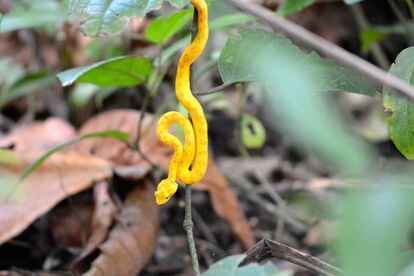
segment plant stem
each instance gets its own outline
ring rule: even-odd
[[[199,263],[198,260],[197,251],[194,238],[193,231],[194,224],[192,220],[191,203],[192,205],[191,198],[191,193],[192,189],[191,185],[185,185],[185,216],[183,226],[184,230],[185,230],[188,242],[191,258],[193,268],[196,275],[200,275]],[[194,13],[192,27],[191,29],[192,41],[194,40],[197,33],[197,29],[198,15],[197,9],[194,9]],[[192,79],[193,73],[193,68],[190,68],[190,80]],[[191,81],[191,89],[192,87],[192,83]]]
[[[194,271],[196,275],[200,275],[200,272],[198,259],[193,232],[193,229],[194,225],[192,220],[191,201],[191,193],[192,189],[191,185],[185,185],[185,217],[183,225],[184,230],[185,230],[188,242],[191,258]]]
[[[414,18],[414,2],[411,0],[406,0],[406,3],[410,11],[411,17]]]
[[[360,4],[355,4],[349,6],[352,13],[356,20],[360,30],[361,31],[370,27],[370,24]],[[383,69],[388,70],[390,67],[390,63],[384,51],[380,45],[379,43],[375,43],[372,47],[372,54],[377,64]]]
[[[414,45],[414,37],[411,33],[411,29],[409,22],[403,13],[398,6],[394,1],[395,0],[387,0],[387,1],[393,12],[398,19],[401,24],[403,25],[406,30],[406,35],[408,43],[412,45],[413,43]]]
[[[252,15],[262,20],[271,26],[272,28],[284,31],[289,37],[307,47],[315,50],[327,57],[335,60],[345,66],[351,68],[377,82],[395,90],[397,92],[406,96],[410,99],[414,101],[414,87],[407,82],[386,72],[363,59],[324,39],[314,34],[295,23],[277,16],[271,11],[258,5],[252,4],[245,0],[224,0],[228,3],[247,14]]]

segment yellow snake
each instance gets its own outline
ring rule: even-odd
[[[198,11],[197,34],[192,43],[186,48],[179,61],[177,71],[175,88],[178,100],[187,110],[191,118],[192,122],[185,116],[178,112],[168,112],[159,119],[157,127],[157,134],[159,139],[165,144],[174,148],[174,153],[169,168],[168,177],[160,182],[155,193],[156,201],[159,205],[164,204],[172,197],[177,190],[178,186],[176,182],[176,178],[184,184],[189,185],[199,182],[203,177],[207,169],[208,157],[208,146],[207,123],[202,107],[192,93],[190,86],[190,67],[202,53],[206,45],[209,33],[208,24],[208,9],[205,0],[192,0],[191,3]],[[184,147],[179,139],[168,131],[169,126],[174,123],[180,125],[184,132],[185,138]]]

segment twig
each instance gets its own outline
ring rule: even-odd
[[[145,134],[142,130],[143,122],[148,108],[151,100],[153,98],[157,95],[159,86],[164,75],[166,71],[166,67],[162,69],[161,59],[162,61],[162,51],[159,51],[157,61],[158,59],[159,63],[157,67],[157,74],[159,77],[152,84],[149,90],[146,94],[141,105],[140,114],[137,131],[137,137],[135,145],[136,150],[141,157],[145,161],[154,169],[159,169],[159,166],[150,160],[146,154],[141,149],[140,145],[142,138]]]
[[[217,247],[218,247],[218,243],[212,232],[205,221],[204,220],[201,214],[194,208],[192,211],[193,219],[202,233],[203,233],[207,241],[213,244]]]
[[[261,184],[267,193],[270,197],[275,203],[280,210],[283,215],[279,216],[277,216],[277,225],[274,237],[277,240],[281,240],[283,235],[285,224],[285,215],[286,217],[285,210],[287,209],[287,205],[286,201],[282,198],[274,188],[270,182],[259,172],[256,169],[255,174],[255,175],[259,180]]]
[[[217,92],[221,92],[221,91],[230,87],[234,85],[238,85],[239,84],[248,82],[252,82],[253,80],[249,75],[248,77],[232,82],[223,84],[219,86],[203,91],[201,91],[193,93],[194,95],[199,96],[207,95],[212,94]]]
[[[286,203],[274,189],[264,176],[255,168],[253,170],[254,175],[258,178],[262,185],[268,193],[271,198],[279,209],[282,215],[277,215],[277,227],[275,237],[278,240],[280,240],[283,234],[284,227],[286,214],[285,213],[286,207]],[[251,156],[241,140],[240,130],[241,128],[241,122],[246,102],[243,84],[238,84],[237,86],[239,90],[238,113],[237,111],[238,116],[237,125],[235,129],[235,135],[236,143],[238,147],[243,158],[250,160]]]
[[[218,92],[220,92],[225,89],[237,83],[230,83],[228,84],[223,84],[219,86],[211,88],[211,89],[203,91],[193,93],[194,95],[199,96],[207,95],[212,94]]]
[[[240,266],[246,265],[252,262],[261,262],[268,259],[272,258],[276,258],[284,260],[300,266],[320,274],[327,275],[342,275],[343,271],[342,270],[306,253],[300,251],[286,245],[273,241],[266,239],[259,242],[247,251],[245,259],[241,262]]]
[[[293,231],[298,234],[304,234],[307,230],[307,226],[286,212],[286,210],[282,210],[270,202],[266,201],[261,197],[257,194],[252,192],[253,188],[251,184],[248,181],[238,174],[234,173],[234,174],[227,172],[226,177],[232,182],[236,184],[238,188],[242,191],[241,195],[247,198],[251,202],[262,208],[265,211],[273,215],[279,216],[283,216],[285,223],[291,226]]]
[[[414,100],[414,88],[408,83],[390,74],[359,57],[328,41],[318,36],[298,25],[290,21],[276,15],[272,12],[258,5],[248,3],[246,0],[225,0],[229,3],[240,10],[246,13],[257,17],[268,23],[272,27],[283,31],[294,40],[301,42],[310,48],[318,51],[326,56],[334,59],[346,66],[352,68],[376,81],[397,91],[413,100]]]
[[[411,17],[414,18],[414,4],[412,0],[406,0],[406,3],[410,11]]]
[[[200,271],[199,266],[197,252],[193,233],[193,229],[194,225],[192,220],[191,207],[191,185],[185,185],[185,217],[183,225],[184,230],[185,230],[189,246],[190,253],[193,267],[194,270],[196,275],[200,275]]]
[[[194,271],[196,275],[200,275],[199,263],[198,260],[197,251],[194,238],[193,231],[194,224],[192,220],[191,207],[192,204],[191,199],[191,185],[185,185],[185,217],[183,225],[184,230],[185,230],[188,242],[192,263]],[[197,9],[194,9],[193,21],[191,30],[192,38],[192,42],[197,34],[198,13]],[[190,80],[193,75],[193,68],[190,68]]]
[[[398,19],[399,21],[405,29],[405,31],[409,45],[414,43],[414,38],[412,34],[411,33],[412,28],[410,25],[408,20],[395,2],[394,0],[387,0],[387,2],[391,8],[392,11]]]
[[[354,16],[359,28],[361,31],[370,27],[370,24],[361,5],[357,3],[357,4],[352,5],[348,5],[353,15]],[[380,43],[374,43],[372,46],[372,55],[375,60],[377,64],[381,66],[381,68],[386,70],[390,67],[390,63],[382,47],[381,47]]]

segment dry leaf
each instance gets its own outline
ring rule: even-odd
[[[108,238],[99,248],[101,253],[93,262],[90,269],[83,275],[118,275],[123,276],[136,275],[142,268],[150,258],[155,247],[156,238],[159,225],[159,208],[155,203],[153,186],[147,183],[140,186],[130,193],[125,200],[124,205],[118,218],[118,222],[109,234]]]
[[[82,155],[75,153],[65,153],[67,154],[56,153],[21,183],[17,187],[11,198],[6,202],[4,201],[0,202],[0,224],[3,230],[0,233],[0,244],[17,235],[25,229],[36,219],[46,213],[64,198],[77,193],[90,187],[94,181],[102,180],[112,176],[112,172],[110,163],[103,159],[87,155]],[[16,167],[7,167],[3,166],[0,168],[19,177],[25,168],[41,155],[33,152],[28,152],[19,156],[23,163]]]
[[[84,258],[98,248],[106,238],[109,230],[117,213],[118,209],[111,197],[109,193],[109,184],[105,181],[99,183],[94,186],[94,194],[95,208],[93,217],[92,222],[92,232],[88,241],[84,248],[83,252],[77,259],[74,263],[74,267],[78,263]]]
[[[241,209],[240,205],[236,196],[230,187],[228,182],[215,164],[214,160],[210,159],[208,168],[205,178],[193,188],[206,190],[210,193],[213,206],[218,215],[228,222],[231,228],[244,247],[247,248],[254,244],[253,234]],[[86,140],[72,146],[71,150],[87,153],[91,153],[112,161],[118,171],[129,169],[132,172],[137,172],[137,177],[142,177],[144,173],[148,172],[151,167],[137,152],[129,148],[123,143],[114,139],[110,139],[94,138],[95,139]],[[130,135],[130,143],[134,144],[137,138],[137,132],[140,114],[139,112],[132,110],[114,110],[99,115],[91,119],[83,125],[79,133],[84,134],[95,132],[111,130],[118,130],[126,132]],[[141,140],[140,147],[146,156],[153,162],[167,169],[169,164],[172,152],[171,148],[163,144],[156,138],[155,123]],[[151,115],[147,114],[141,128],[145,130],[150,124],[153,118]]]
[[[43,122],[35,122],[16,129],[10,134],[0,139],[0,148],[11,148],[16,151],[22,152],[27,151],[45,151],[55,146],[74,138],[76,135],[76,131],[70,124],[63,120],[58,118],[50,118]]]

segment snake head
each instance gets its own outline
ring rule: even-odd
[[[164,179],[166,180],[162,180],[158,185],[156,193],[155,191],[156,202],[158,205],[162,205],[166,203],[176,192],[178,188],[178,184],[168,179]]]

